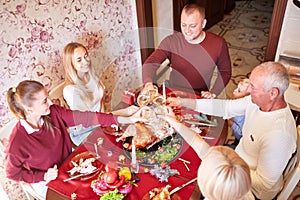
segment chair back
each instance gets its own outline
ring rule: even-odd
[[[31,184],[23,182],[20,182],[19,184],[25,193],[27,199],[30,200],[46,200],[46,199],[38,194],[31,185]]]
[[[63,82],[53,88],[49,91],[49,97],[53,102],[54,103],[58,104],[67,108],[69,108],[68,104],[66,102],[63,97],[63,93],[64,83],[66,82]]]
[[[0,152],[2,157],[4,158],[5,154],[4,152],[6,145],[8,141],[8,139],[12,131],[12,130],[16,124],[18,120],[15,118],[14,118],[2,127],[0,129]]]
[[[284,200],[288,199],[288,198],[298,183],[300,179],[300,134],[300,125],[298,125],[297,130],[297,149],[295,153],[291,158],[283,174],[284,183],[283,187],[281,191],[278,195],[277,198],[277,200]]]

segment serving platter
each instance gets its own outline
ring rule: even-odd
[[[149,148],[144,148],[136,149],[136,154],[138,163],[143,166],[150,167],[155,166],[153,165],[161,164],[163,163],[168,164],[175,160],[180,154],[183,147],[183,140],[179,133],[176,133],[166,138],[155,144]],[[124,148],[124,153],[130,160],[131,158],[131,150]],[[127,138],[124,142],[123,147],[126,143],[130,144],[131,142],[131,138]]]

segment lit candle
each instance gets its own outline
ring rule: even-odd
[[[165,100],[166,98],[166,92],[165,83],[164,81],[162,85],[163,89],[163,96]]]
[[[136,159],[136,149],[135,144],[133,139],[132,142],[132,154],[131,167],[131,171],[134,173],[138,173],[139,169],[139,167],[138,163]]]
[[[130,164],[135,165],[136,165],[136,150],[134,140],[132,140],[132,163]]]

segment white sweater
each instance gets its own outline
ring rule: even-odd
[[[236,116],[245,115],[245,122],[242,131],[243,136],[240,141],[239,145],[237,146],[236,151],[248,164],[251,170],[252,187],[251,190],[258,199],[272,199],[280,190],[283,185],[282,174],[292,154],[296,150],[297,132],[295,122],[289,107],[271,112],[262,112],[257,105],[253,104],[251,100],[251,95],[243,98],[234,100],[204,99],[197,100],[197,111],[210,115],[219,116],[227,119]]]
[[[86,84],[86,87],[88,91],[92,91],[93,95],[93,100],[91,101],[86,98],[86,94],[82,89],[75,85],[67,85],[63,90],[63,96],[71,110],[89,111],[98,112],[101,110],[101,101],[103,97],[104,93],[104,89],[102,87],[98,87],[98,86],[97,82],[93,79],[89,79],[91,80]]]

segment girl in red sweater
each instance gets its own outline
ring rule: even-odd
[[[58,173],[57,169],[72,151],[72,143],[70,139],[67,127],[81,124],[87,127],[91,125],[99,124],[102,126],[109,126],[113,124],[124,123],[132,123],[138,121],[146,121],[140,118],[140,111],[138,111],[130,117],[116,116],[98,112],[82,112],[69,110],[53,104],[48,97],[48,93],[45,87],[39,82],[31,80],[26,80],[19,83],[17,87],[10,88],[7,93],[7,102],[10,110],[15,117],[19,120],[13,130],[9,138],[7,146],[5,150],[5,168],[7,177],[13,180],[29,183],[34,187],[41,196],[45,197],[47,189],[46,183],[52,180],[56,179]]]

